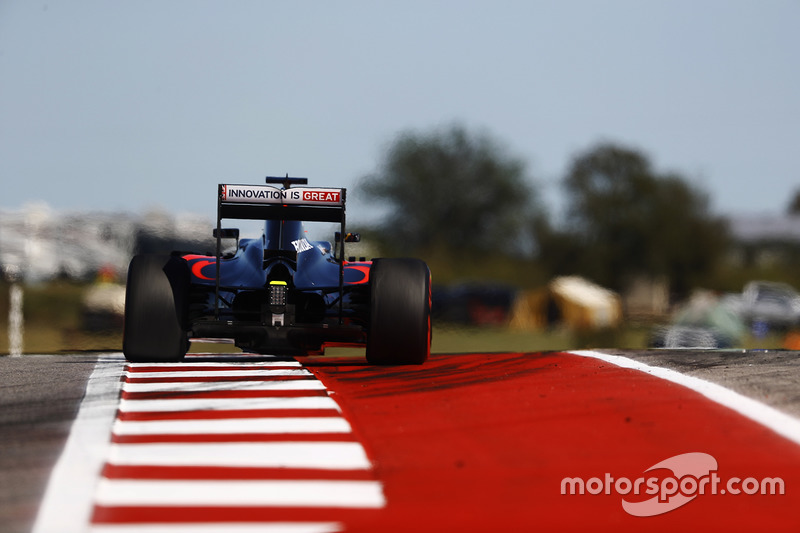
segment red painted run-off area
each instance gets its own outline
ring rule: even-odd
[[[362,513],[343,522],[354,531],[800,531],[800,446],[686,388],[634,370],[620,368],[595,359],[560,353],[534,354],[436,355],[424,366],[397,368],[370,367],[343,359],[310,358],[302,361],[323,381],[341,407],[375,464],[377,478],[383,481],[387,507]],[[634,517],[623,511],[620,494],[561,495],[561,480],[566,477],[635,479],[656,474],[644,470],[670,457],[689,452],[703,452],[717,458],[719,479],[781,477],[785,484],[785,495],[701,495],[682,507],[660,516]]]

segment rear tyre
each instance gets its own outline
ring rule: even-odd
[[[427,266],[422,260],[407,258],[375,259],[370,270],[370,316],[366,352],[367,361],[371,364],[382,365],[394,365],[423,364],[428,358],[430,353],[431,331],[430,317],[431,297],[431,276]]]
[[[125,314],[123,341],[123,351],[127,360],[134,362],[169,362],[180,361],[188,351],[189,343],[186,328],[190,279],[190,273],[186,262],[179,257],[153,254],[142,254],[134,257],[130,263],[126,291]]]

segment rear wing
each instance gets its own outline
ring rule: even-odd
[[[216,241],[216,280],[215,317],[219,318],[220,265],[221,257],[222,219],[269,220],[291,220],[315,222],[330,222],[339,223],[341,235],[346,235],[345,226],[345,210],[346,188],[298,187],[291,188],[292,184],[307,185],[307,178],[292,178],[288,177],[282,178],[267,177],[267,184],[282,184],[281,188],[269,185],[219,184]],[[344,285],[344,271],[345,247],[343,238],[339,250],[339,290],[341,295]],[[342,299],[340,295],[339,301],[341,322]]]
[[[344,222],[346,189],[312,187],[280,188],[267,185],[231,185],[219,184],[218,218],[266,220],[292,220],[330,222]]]

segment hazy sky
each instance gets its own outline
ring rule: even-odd
[[[358,178],[376,169],[386,147],[401,130],[429,131],[456,123],[493,136],[527,163],[529,175],[547,201],[559,204],[559,182],[574,155],[606,140],[644,151],[658,170],[682,172],[710,194],[714,209],[721,213],[783,212],[800,179],[800,1],[739,0],[587,1],[342,1],[0,0],[0,208],[10,209],[41,200],[58,209],[134,211],[152,207],[215,214],[216,183],[262,183],[265,174],[308,176],[315,185],[349,187],[351,194],[348,217],[357,219],[365,207],[354,194]]]

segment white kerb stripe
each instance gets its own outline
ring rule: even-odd
[[[193,367],[229,367],[233,366],[250,367],[264,367],[287,366],[292,366],[301,367],[300,363],[294,360],[262,361],[250,361],[243,357],[238,357],[235,353],[232,357],[236,357],[236,361],[227,362],[211,361],[200,361],[196,360],[170,363],[138,363],[129,362],[128,366],[136,368],[137,367],[167,366],[174,367],[178,366]],[[215,358],[225,354],[209,354]],[[201,358],[192,358],[195,359],[203,359]],[[190,356],[193,354],[186,354]]]
[[[120,400],[119,407],[120,412],[166,412],[212,410],[247,410],[290,409],[339,409],[337,404],[332,398],[325,396],[311,396],[307,397],[285,397],[215,399],[176,399],[154,400]]]
[[[371,465],[361,444],[354,442],[282,442],[236,443],[198,443],[189,445],[178,443],[117,444],[111,445],[108,462],[114,465],[145,466],[202,466],[327,469],[331,470],[370,469]]]
[[[143,383],[123,383],[123,392],[168,392],[172,391],[191,392],[206,392],[222,390],[272,390],[276,391],[297,390],[325,390],[324,384],[316,379],[305,379],[301,380],[273,381],[261,381],[189,382]]]
[[[130,368],[137,368],[158,366],[195,368],[196,367],[231,367],[233,366],[245,368],[278,367],[290,366],[299,367],[302,365],[298,362],[293,360],[279,361],[248,361],[238,358],[236,362],[205,362],[199,361],[168,363],[127,363]],[[214,356],[219,356],[219,353]]]
[[[772,430],[782,436],[800,445],[800,420],[793,417],[755,400],[742,395],[715,383],[681,373],[667,368],[651,366],[625,357],[606,354],[594,351],[573,351],[572,354],[602,360],[620,367],[638,370],[683,386],[695,391],[715,402],[729,408],[746,417]]]
[[[115,435],[179,435],[202,434],[245,434],[324,433],[351,433],[351,426],[343,417],[277,417],[275,418],[215,419],[187,420],[121,421],[117,420],[112,428]]]
[[[202,378],[221,377],[258,377],[256,376],[269,377],[302,376],[313,376],[311,372],[305,369],[258,369],[248,370],[219,370],[197,371],[192,370],[180,371],[128,372],[125,373],[126,377],[144,379],[161,378],[181,378],[198,377]]]
[[[99,484],[95,500],[99,505],[112,506],[190,506],[194,507],[215,506],[308,507],[363,508],[382,508],[385,504],[381,482],[373,481],[301,481],[285,480],[263,481],[169,481],[129,480],[110,480],[103,477]]]
[[[218,533],[222,532],[227,533],[336,533],[344,531],[344,524],[332,522],[276,522],[254,523],[232,523],[176,524],[109,524],[95,525],[89,529],[89,533]]]

